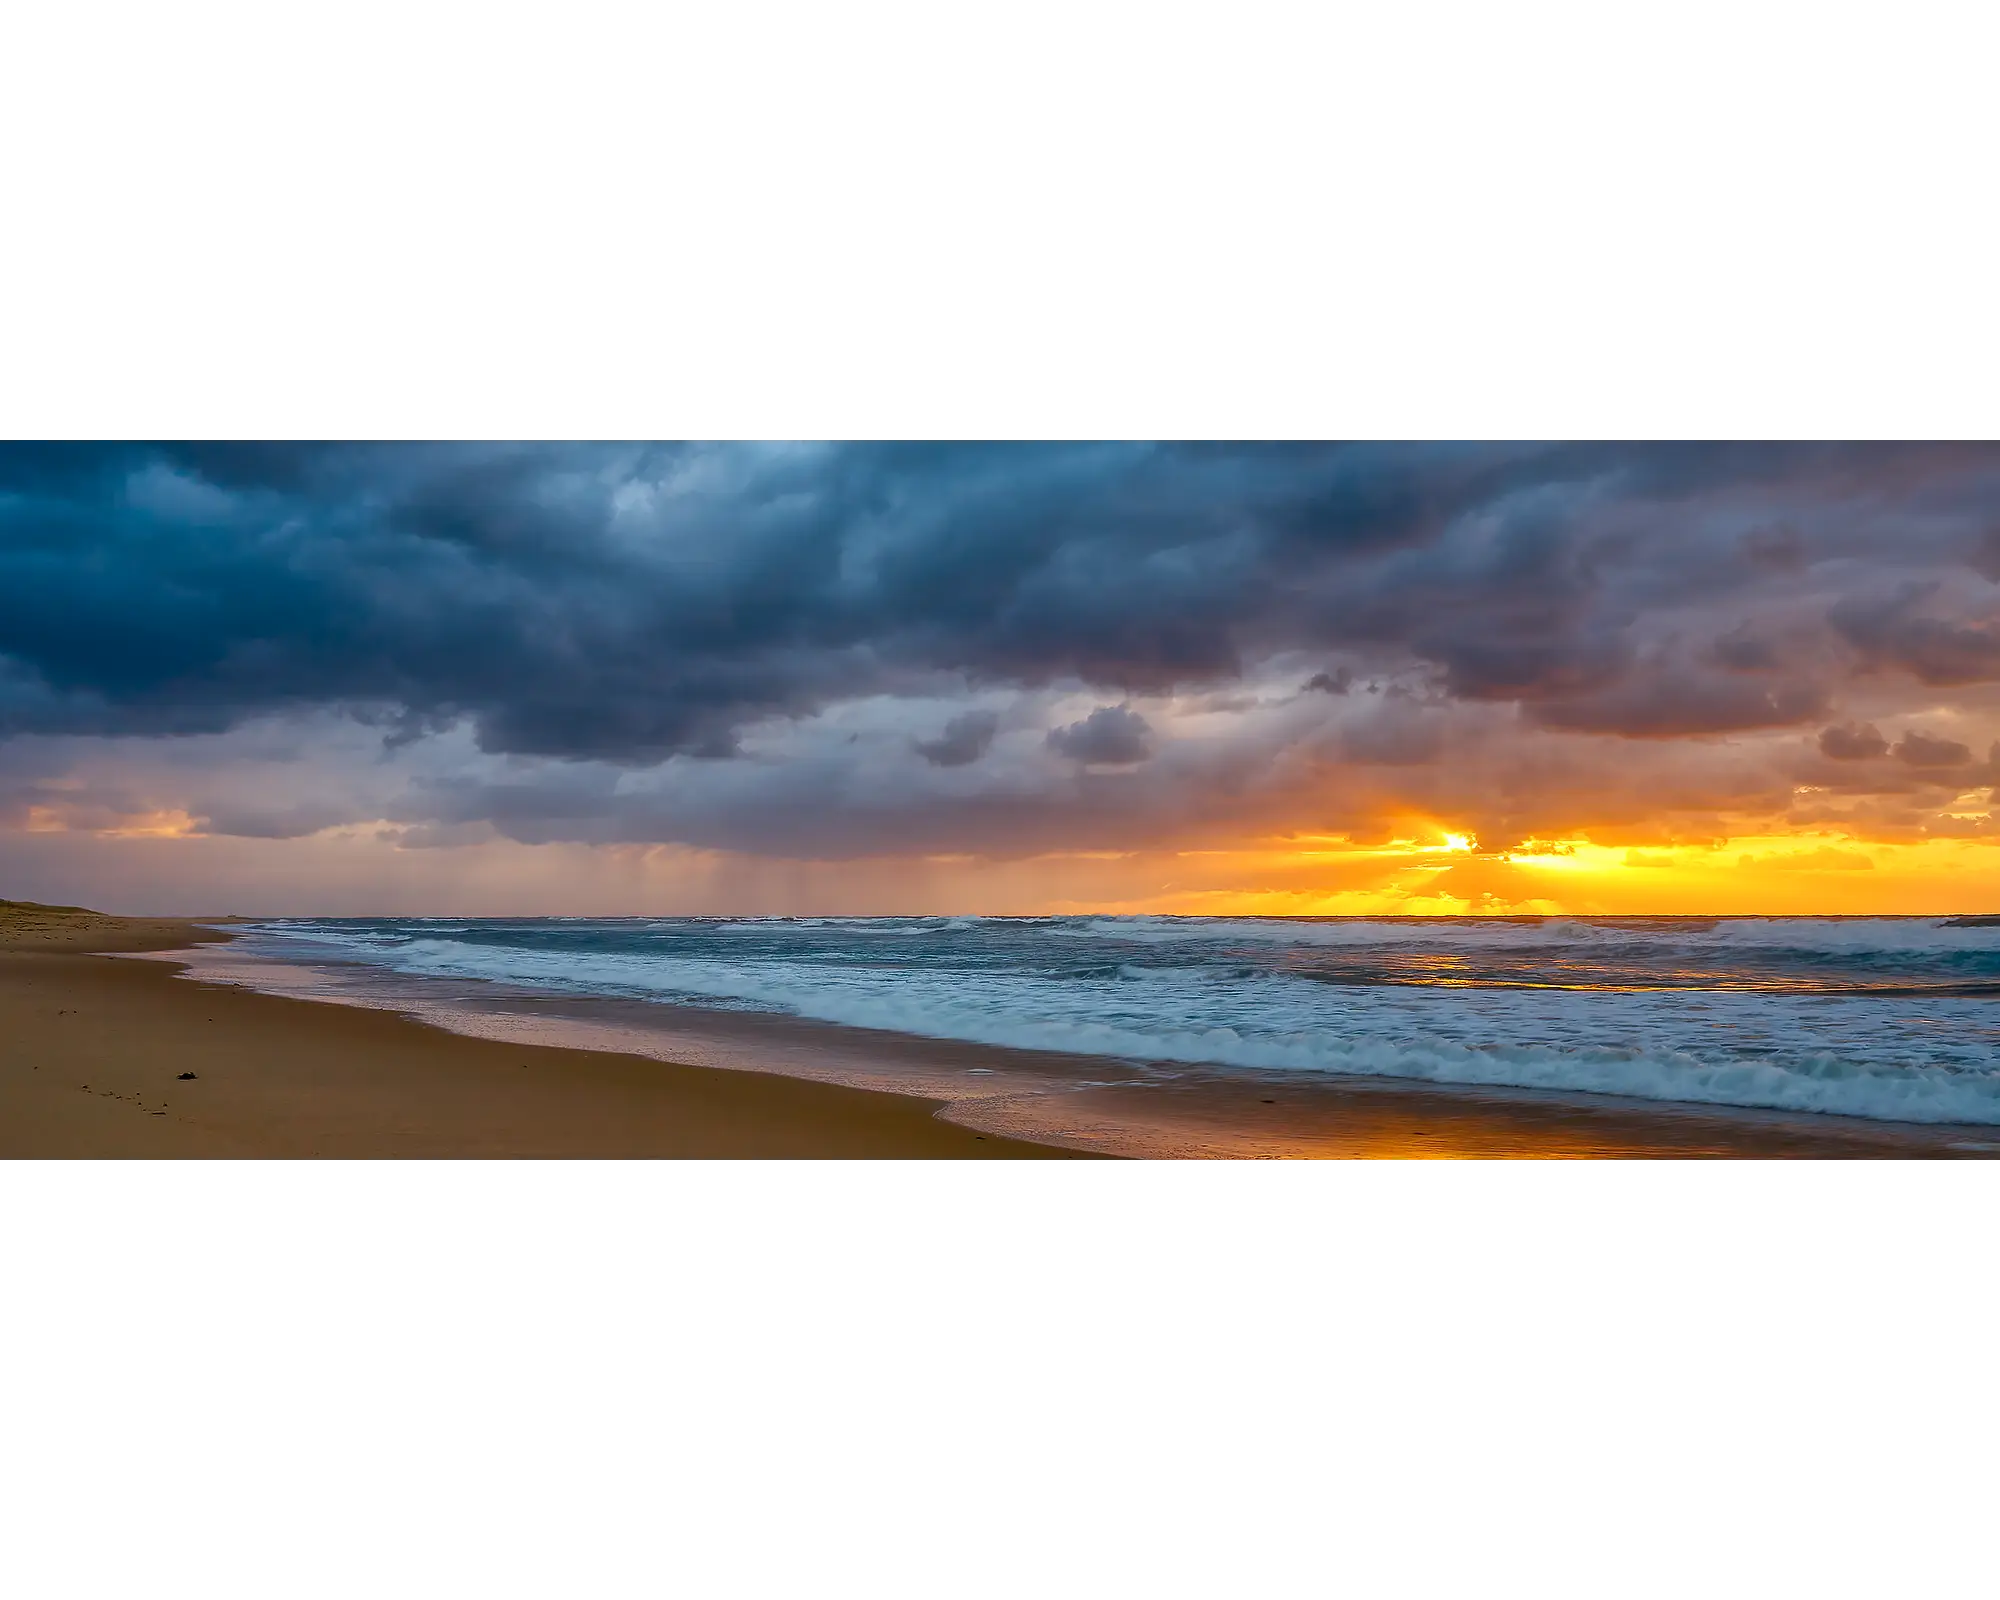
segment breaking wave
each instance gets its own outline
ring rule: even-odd
[[[930,917],[874,918],[288,922],[265,925],[268,937],[411,974],[484,979],[546,990],[783,1013],[819,1021],[998,1046],[1272,1073],[1333,1074],[1610,1095],[1917,1122],[2000,1123],[2000,929],[1896,918],[1365,920]]]

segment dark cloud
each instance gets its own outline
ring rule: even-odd
[[[1766,685],[1740,679],[1664,672],[1657,675],[1626,676],[1604,692],[1552,700],[1532,708],[1533,719],[1547,727],[1639,737],[1670,738],[1791,726],[1817,718],[1826,709],[1826,692],[1813,682]]]
[[[965,766],[977,761],[990,747],[999,727],[999,714],[989,710],[974,710],[953,717],[935,739],[914,741],[915,750],[933,765],[941,767]]]
[[[1859,596],[1834,605],[1829,620],[1872,667],[1904,669],[1926,685],[1945,687],[2000,680],[2000,625],[1989,619],[1954,619],[1920,612],[1919,608],[1934,594],[1934,586],[1914,586],[1887,600]]]
[[[1253,797],[1291,785],[1325,829],[1371,826],[1397,807],[1476,809],[1496,839],[1596,815],[1641,826],[1639,746],[1609,745],[1571,770],[1550,752],[1605,741],[1712,739],[1859,717],[1928,714],[1892,703],[1898,686],[2000,683],[2000,617],[1985,572],[2000,499],[2000,448],[1973,446],[1564,445],[0,445],[0,736],[217,736],[321,717],[374,729],[369,760],[446,749],[465,764],[371,799],[279,793],[268,804],[211,805],[215,828],[276,838],[339,815],[443,832],[489,823],[514,838],[721,839],[946,848],[1006,834],[1110,838],[1134,811],[1242,818]],[[1055,770],[986,708],[1013,697],[1008,726],[1043,725],[1081,695],[1116,703],[1049,736],[1049,748],[1096,773],[1045,806],[1023,798]],[[1689,811],[1793,803],[1772,769],[1705,777],[1671,800]],[[1534,759],[1492,792],[1466,738],[1533,742]],[[1820,736],[1820,755],[1856,763],[1873,726],[1845,720]],[[1864,767],[1792,775],[1797,784],[1858,786]],[[1883,766],[1912,791],[1933,789],[1920,764]]]
[[[1858,761],[1879,758],[1888,752],[1889,744],[1873,724],[1850,724],[1825,728],[1818,738],[1818,749],[1828,758],[1839,761]]]
[[[364,709],[406,729],[470,718],[485,749],[646,763],[676,752],[728,755],[749,721],[792,716],[939,672],[1028,687],[1071,679],[1132,694],[1229,681],[1270,651],[1335,646],[1431,664],[1462,698],[1573,702],[1645,667],[1633,644],[1650,609],[1790,576],[1757,577],[1802,534],[1730,531],[1724,505],[1708,551],[1698,509],[1707,503],[1894,505],[1921,492],[1931,510],[1995,472],[1996,453],[1971,447],[862,445],[844,447],[271,445],[8,446],[0,456],[0,729],[161,733],[212,731],[261,712],[332,704]],[[1837,613],[1852,636],[1936,682],[1968,681],[2000,665],[2000,639],[1979,627],[1850,610]],[[1651,692],[1633,691],[1639,735],[1681,725]],[[1612,698],[1554,720],[1619,731]],[[1736,699],[1715,727],[1755,726],[1769,714]]]
[[[1969,747],[1957,741],[1930,737],[1916,730],[1909,730],[1894,746],[1892,752],[1896,759],[1914,767],[1927,768],[1957,767],[1969,764],[1973,758]]]
[[[1151,755],[1151,729],[1144,717],[1125,706],[1107,706],[1096,709],[1078,722],[1050,730],[1045,739],[1049,748],[1064,757],[1084,764],[1121,765],[1141,763]]]

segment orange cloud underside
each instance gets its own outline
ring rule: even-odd
[[[37,834],[51,834],[80,832],[103,838],[184,838],[200,835],[198,820],[183,809],[161,810],[122,815],[113,820],[103,820],[94,825],[69,814],[59,807],[36,805],[26,808],[22,831]]]
[[[962,856],[826,861],[787,860],[668,846],[525,845],[503,840],[452,848],[408,848],[387,825],[342,828],[287,842],[190,833],[184,813],[165,813],[88,831],[37,818],[37,859],[77,896],[117,909],[344,914],[862,914],[1124,912],[1221,915],[1706,914],[1946,914],[2000,910],[2000,847],[1981,838],[1875,842],[1848,834],[1748,834],[1696,844],[1631,846],[1576,838],[1535,843],[1505,854],[1480,850],[1476,840],[1431,827],[1378,845],[1335,839],[1267,839],[1238,848],[1069,853],[1002,859]]]
[[[1272,846],[1262,851],[1230,853],[1229,869],[1243,878],[1243,885],[1165,890],[1144,909],[1205,914],[1359,915],[1550,914],[1927,914],[1975,911],[2000,906],[2000,848],[1981,840],[1942,839],[1913,843],[1780,835],[1735,837],[1691,846],[1628,848],[1577,839],[1536,844],[1508,854],[1461,854],[1444,845],[1347,853]],[[1374,868],[1358,879],[1355,869],[1365,860]]]

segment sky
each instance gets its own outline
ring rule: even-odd
[[[2000,446],[1898,444],[117,444],[0,444],[0,896],[187,914],[713,914],[1149,912],[1290,914],[2000,912]]]

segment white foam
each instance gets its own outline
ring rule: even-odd
[[[1001,1046],[1203,1065],[1602,1093],[1669,1101],[1821,1112],[1906,1121],[2000,1124],[2000,1012],[1981,1000],[1795,996],[1722,991],[1633,993],[1328,985],[1286,975],[1202,964],[1161,968],[1124,963],[1115,976],[1062,977],[951,965],[835,963],[808,950],[785,956],[676,955],[673,941],[638,951],[557,950],[319,927],[305,936],[411,973],[490,979],[582,993],[635,994],[778,1011],[827,1022]],[[1762,937],[1794,939],[1824,931],[1771,922]],[[943,919],[909,919],[913,932],[938,932]]]

